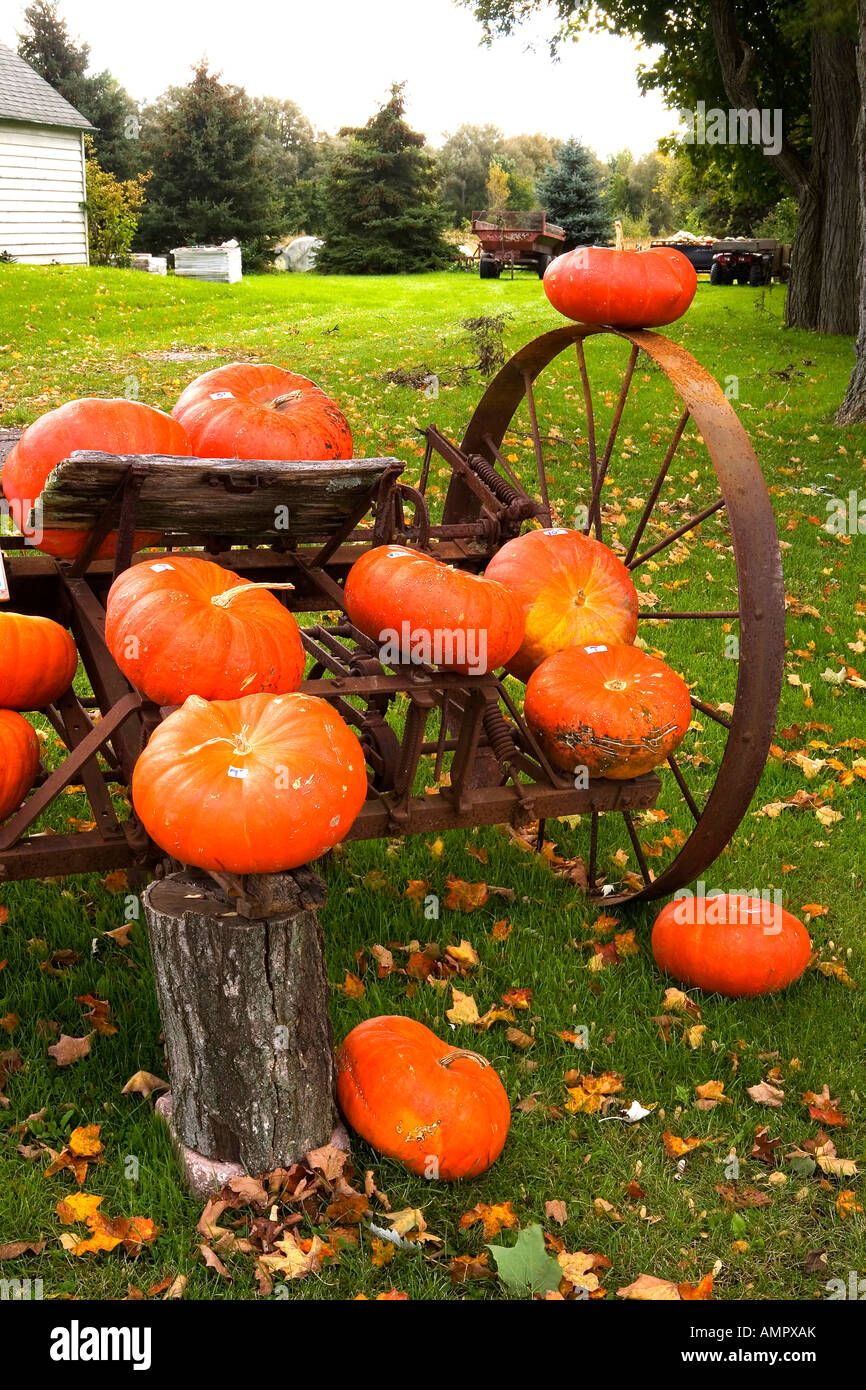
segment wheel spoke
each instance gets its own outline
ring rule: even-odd
[[[552,524],[546,472],[541,443],[531,372],[527,370],[524,374],[525,389],[536,461],[538,480],[542,501],[542,518],[548,527]]]
[[[692,695],[690,698],[692,706],[717,722],[721,725],[730,730],[731,726],[731,720],[716,708],[701,701]]]
[[[669,755],[667,762],[673,773],[683,797],[696,823],[699,821],[701,813],[699,808],[686,783],[681,770],[673,755]]]
[[[623,810],[621,813],[625,822],[635,853],[645,885],[649,886],[652,881],[643,851],[633,824],[631,813]]]
[[[627,566],[633,558],[658,497],[690,416],[690,412],[687,408],[680,417],[672,439],[643,511],[625,558]]]
[[[656,612],[652,610],[638,613],[638,618],[662,620],[666,621],[680,619],[705,619],[738,620],[740,616],[739,610],[708,610],[704,611],[690,610],[668,611]]]
[[[595,890],[595,881],[597,873],[598,837],[599,823],[599,814],[596,810],[591,815],[590,848],[588,875],[588,891],[591,895]]]
[[[615,443],[625,404],[630,388],[637,359],[640,349],[634,345],[631,350],[629,360],[608,435],[604,453],[598,467],[589,509],[589,515],[585,529],[588,534],[594,522],[597,539],[601,539],[602,530],[600,497]]]
[[[690,518],[679,527],[656,544],[640,554],[628,564],[629,570],[633,570],[650,558],[673,543],[685,534],[699,526],[702,522],[725,506],[725,497],[720,497],[712,504],[699,513]]]
[[[598,465],[597,460],[597,446],[595,433],[594,410],[585,357],[584,347],[582,338],[575,343],[584,397],[587,425],[587,438],[592,490],[596,483]]]

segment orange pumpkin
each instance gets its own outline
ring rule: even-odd
[[[283,872],[316,859],[340,840],[351,827],[366,797],[367,783],[364,754],[354,733],[324,700],[299,694],[274,695],[259,693],[237,700],[208,702],[194,695],[159,725],[135,767],[132,785],[133,802],[139,818],[153,841],[181,863],[209,870],[245,874]]]
[[[122,573],[112,586],[107,601],[105,635],[108,648],[129,680],[158,705],[181,705],[190,694],[209,699],[227,700],[258,692],[285,693],[296,690],[303,676],[305,658],[297,622],[265,586],[247,583],[228,570],[202,559],[171,556],[139,564]]]
[[[467,674],[482,674],[504,665],[516,653],[524,633],[524,618],[519,600],[499,583],[445,565],[430,556],[398,545],[387,545],[366,552],[351,569],[345,585],[345,603],[350,619],[364,634],[383,644],[384,664],[421,662]]]
[[[23,710],[37,710],[51,704],[70,687],[75,674],[78,659],[74,641],[66,629],[50,619],[0,610],[0,708]]]
[[[39,743],[33,727],[17,713],[7,709],[0,709],[0,822],[18,809],[33,785],[39,765]]]
[[[158,454],[188,457],[192,451],[184,430],[169,416],[142,403],[123,399],[86,398],[69,402],[45,414],[28,427],[9,455],[3,468],[2,483],[6,498],[20,508],[24,524],[30,509],[41,495],[46,482],[54,467],[77,450],[100,451],[109,454]],[[67,530],[45,530],[39,543],[39,549],[58,558],[71,559],[79,555],[88,532]],[[111,558],[116,551],[117,535],[112,532],[99,547],[96,558]],[[135,547],[139,549],[158,543],[159,533],[142,533],[135,534]]]
[[[348,422],[334,402],[309,379],[272,365],[237,363],[211,370],[194,380],[182,393],[172,413],[188,433],[197,457],[275,460],[323,460],[352,458],[353,442]]]
[[[569,648],[546,659],[531,677],[526,688],[525,713],[529,725],[538,735],[547,754],[558,767],[570,772],[586,766],[589,776],[620,780],[647,774],[679,746],[691,720],[691,701],[686,683],[664,663],[629,645],[597,645]]]
[[[617,223],[616,247],[580,247],[557,258],[548,266],[543,279],[544,290],[551,304],[565,316],[580,322],[626,328],[645,328],[669,324],[685,313],[693,300],[697,284],[696,271],[687,257],[672,247],[654,247],[640,251],[623,249],[621,224]]]
[[[654,922],[651,947],[657,965],[681,983],[734,998],[752,997],[782,990],[802,976],[811,955],[811,940],[801,921],[774,903],[745,895],[729,894],[673,899],[663,909]]]
[[[517,596],[524,610],[526,626],[523,642],[507,669],[524,682],[546,657],[567,647],[600,643],[632,643],[637,633],[638,604],[636,591],[625,565],[607,546],[580,532],[563,528],[530,531],[504,544],[487,567],[486,577],[502,584]]]
[[[378,1152],[398,1160],[417,1175],[446,1181],[480,1175],[497,1159],[504,1145],[510,1124],[510,1106],[504,1087],[494,1068],[480,1055],[451,1047],[423,1025],[406,1017],[386,1016],[366,1020],[351,1031],[337,1053],[337,1093],[340,1107],[349,1125]]]

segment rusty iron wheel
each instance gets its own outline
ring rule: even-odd
[[[608,478],[618,432],[641,353],[667,378],[683,405],[623,559],[634,570],[725,509],[736,570],[738,608],[724,611],[683,610],[664,617],[702,622],[739,621],[739,658],[733,710],[729,715],[693,695],[694,709],[726,730],[725,747],[710,792],[702,806],[691,792],[679,761],[669,758],[668,767],[693,825],[675,858],[653,877],[630,813],[622,813],[640,871],[640,886],[606,895],[605,902],[644,901],[667,895],[697,879],[722,853],[747,811],[763,771],[775,725],[783,671],[785,611],[781,557],[771,503],[755,452],[729,400],[709,372],[679,345],[654,332],[612,330],[577,323],[545,334],[518,351],[492,380],[470,421],[461,446],[466,454],[477,454],[508,472],[502,446],[521,405],[527,408],[537,476],[537,493],[547,524],[551,519],[548,478],[534,386],[540,375],[558,358],[575,350],[583,399],[589,491],[586,530],[603,539],[602,490]],[[689,421],[698,427],[718,482],[717,498],[641,551],[641,540],[658,504],[667,475]],[[587,339],[616,336],[631,345],[622,383],[603,447],[598,446],[597,416],[585,351]],[[477,515],[477,501],[457,479],[446,500],[444,521]],[[591,819],[588,878],[594,893],[597,880],[599,814]]]

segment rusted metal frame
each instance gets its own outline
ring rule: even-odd
[[[142,700],[137,692],[129,692],[100,722],[90,733],[82,739],[63,762],[32,795],[21,809],[0,830],[0,854],[11,848],[34,822],[41,816],[51,803],[75,778],[125,720],[138,713]],[[100,828],[100,834],[105,838],[105,828]]]
[[[507,824],[525,825],[527,818],[553,819],[559,816],[589,813],[593,808],[605,812],[651,808],[658,798],[660,783],[657,775],[650,775],[624,782],[595,779],[587,789],[578,789],[571,785],[559,788],[539,784],[525,787],[523,796],[512,783],[466,789],[462,810],[458,807],[449,787],[435,794],[409,798],[398,821],[392,813],[392,797],[368,798],[345,838],[348,842],[382,837],[395,832],[409,835],[486,825]]]
[[[690,411],[685,408],[679,419],[658,474],[655,480],[623,562],[628,565],[633,558],[645,529],[659,496],[664,482],[690,417]]]
[[[530,424],[536,462],[536,467],[542,502],[541,518],[548,527],[552,525],[552,520],[547,479],[537,415],[533,386],[533,372],[527,367],[523,372],[526,399],[530,420]]]
[[[691,696],[691,703],[694,708],[702,712],[730,731],[731,725],[731,719],[726,716],[720,711],[714,707],[701,701],[695,697]]]
[[[316,567],[298,552],[295,552],[293,557],[306,577],[319,593],[329,604],[334,605],[340,610],[345,611],[345,602],[344,591],[337,581],[322,568]]]
[[[488,703],[488,692],[483,688],[473,687],[465,706],[458,739],[458,745],[452,760],[450,793],[459,812],[465,809],[470,792],[469,786],[481,735],[484,716]]]
[[[308,570],[315,571],[324,566],[334,553],[348,538],[378,500],[383,497],[387,499],[393,492],[394,483],[402,472],[402,464],[389,464],[363,497],[356,508],[344,521],[306,566]]]
[[[428,718],[436,703],[428,692],[414,692],[406,715],[398,765],[395,772],[393,787],[387,801],[390,822],[397,830],[409,822],[409,805],[418,769]]]
[[[433,443],[434,448],[451,467],[454,474],[460,477],[465,485],[476,497],[481,509],[485,511],[493,518],[502,510],[502,503],[493,491],[471,466],[467,455],[432,426],[427,432]],[[451,525],[443,518],[445,527],[450,533]]]
[[[134,868],[158,862],[160,854],[147,838],[137,821],[121,822],[122,835],[108,840],[98,829],[66,835],[35,835],[26,837],[13,847],[0,852],[0,882],[59,877],[68,874],[82,874]]]
[[[569,785],[568,779],[556,771],[548,760],[540,743],[528,726],[513,700],[502,682],[497,682],[499,696],[505,705],[531,754],[540,766],[552,786],[561,788]]]
[[[636,831],[629,811],[623,809],[622,814],[640,869],[645,885],[649,887],[652,881],[649,869]]]
[[[696,823],[700,820],[701,812],[687,784],[680,768],[673,754],[666,759],[674,775],[682,795]]]
[[[627,566],[628,570],[633,570],[655,555],[698,526],[706,519],[726,506],[726,499],[722,496],[709,506],[693,516],[676,529],[661,540],[632,560]]]
[[[395,508],[397,512],[395,535],[407,535],[416,528],[419,534],[414,544],[421,550],[429,550],[431,535],[430,517],[425,497],[421,491],[409,484],[398,483],[394,493]],[[406,524],[403,502],[404,497],[412,503],[415,511],[411,527]]]
[[[62,574],[62,584],[70,601],[72,630],[90,682],[104,720],[115,706],[129,694],[130,686],[106,646],[104,633],[105,611],[85,579]],[[121,724],[116,727],[111,742],[117,763],[127,785],[131,784],[133,770],[143,747],[143,728]]]
[[[442,773],[444,755],[446,751],[456,751],[459,745],[459,739],[448,740],[448,721],[450,698],[450,692],[445,690],[440,708],[440,726],[438,736],[435,743],[430,751],[434,751],[435,755],[434,764],[434,782],[438,782]],[[428,751],[428,744],[423,744],[422,749],[422,755]]]
[[[73,578],[84,574],[99,548],[117,523],[117,519],[126,493],[126,489],[131,473],[131,464],[88,535],[80,552],[70,564],[68,572]]]
[[[602,532],[601,509],[601,493],[612,455],[627,397],[630,389],[635,367],[639,353],[639,347],[633,344],[608,436],[604,452],[600,461],[594,483],[585,532],[588,533],[594,523],[597,540],[601,540]]]
[[[119,822],[107,789],[105,777],[95,756],[81,768],[81,777],[96,823],[108,834],[117,833]],[[94,726],[70,689],[54,703],[65,732],[64,742],[71,753],[93,731]]]

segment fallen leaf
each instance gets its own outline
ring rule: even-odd
[[[140,1094],[147,1098],[155,1091],[169,1089],[169,1083],[162,1080],[153,1074],[143,1070],[139,1070],[127,1082],[121,1090],[121,1095]]]
[[[62,1033],[57,1043],[47,1049],[48,1055],[53,1057],[58,1067],[67,1067],[82,1059],[90,1054],[92,1033],[80,1038],[76,1038]]]

